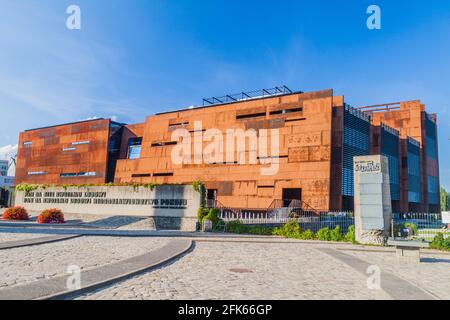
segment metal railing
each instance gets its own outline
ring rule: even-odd
[[[323,212],[316,214],[306,214],[291,216],[273,216],[265,217],[257,213],[245,212],[240,215],[230,215],[226,213],[222,214],[221,218],[226,222],[239,220],[242,224],[251,225],[281,225],[293,221],[297,221],[303,230],[309,230],[316,232],[323,228],[333,229],[337,226],[339,226],[342,232],[345,234],[350,226],[354,225],[354,220],[353,213],[349,212]]]
[[[270,206],[266,209],[233,208],[227,207],[216,200],[208,200],[207,205],[211,208],[217,208],[220,212],[220,218],[226,223],[232,221],[239,221],[243,224],[250,225],[281,225],[293,220],[298,222],[302,229],[316,232],[321,229],[326,227],[333,230],[338,225],[345,234],[349,227],[355,224],[355,221],[353,212],[332,212],[316,210],[306,203],[299,200],[274,200]],[[444,224],[442,220],[442,215],[437,213],[394,213],[392,216],[392,236],[399,238],[422,239],[428,241],[432,241],[439,233],[443,233],[445,238],[450,237],[449,225]]]
[[[314,232],[326,227],[333,229],[337,226],[341,227],[341,232],[346,233],[349,227],[354,225],[354,216],[352,212],[326,212],[316,210],[306,203],[299,200],[274,200],[270,206],[266,209],[232,208],[226,207],[216,200],[207,200],[208,207],[217,208],[220,212],[220,217],[224,222],[239,221],[243,224],[250,225],[281,225],[291,221],[297,221],[304,230],[310,230]]]
[[[428,241],[432,241],[439,233],[443,233],[446,238],[450,236],[449,226],[443,223],[441,214],[437,213],[393,213],[393,221],[392,236],[398,238],[421,239]]]
[[[242,101],[250,100],[260,98],[271,97],[280,95],[291,94],[294,92],[287,87],[286,85],[278,86],[273,88],[250,91],[233,94],[226,95],[219,97],[212,97],[203,99],[203,106],[209,106],[227,103]],[[297,93],[302,93],[301,91]]]

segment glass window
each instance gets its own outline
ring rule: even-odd
[[[72,145],[81,145],[90,144],[90,141],[81,141],[77,142],[72,142]]]
[[[128,159],[139,159],[140,157],[141,150],[141,146],[130,146],[129,148],[129,152]]]
[[[81,172],[79,173],[61,173],[60,176],[61,178],[65,178],[82,177],[92,177],[96,176],[96,172]]]
[[[142,138],[138,137],[139,138],[130,138],[128,142],[128,159],[138,159],[140,158],[142,143]]]

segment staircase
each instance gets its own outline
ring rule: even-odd
[[[215,208],[219,210],[221,219],[226,221],[239,220],[259,220],[257,221],[269,220],[278,221],[286,220],[293,218],[319,216],[320,212],[301,200],[287,200],[275,199],[267,209],[234,208],[224,206],[219,200],[208,200],[206,205],[210,208]]]

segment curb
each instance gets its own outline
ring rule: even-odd
[[[60,235],[54,235],[56,236],[51,236],[36,238],[21,240],[15,241],[11,241],[0,243],[0,251],[5,250],[24,247],[28,247],[46,244],[74,239],[80,237],[84,236],[82,235],[66,235],[68,236]]]
[[[130,272],[125,273],[118,276],[99,281],[77,290],[64,292],[59,293],[38,298],[33,300],[64,300],[69,298],[73,298],[89,293],[96,290],[113,284],[117,282],[123,281],[135,276],[154,270],[179,258],[191,252],[195,247],[195,242],[191,240],[190,241],[186,241],[186,243],[181,250],[157,262],[142,268],[137,269]]]

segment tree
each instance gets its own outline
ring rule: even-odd
[[[446,193],[448,192],[442,187],[441,186],[440,194],[441,206],[441,210],[444,211],[449,211],[450,209],[450,193]]]

